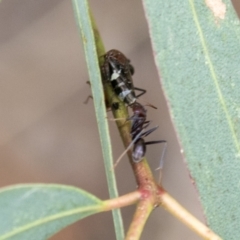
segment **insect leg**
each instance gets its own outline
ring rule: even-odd
[[[147,136],[157,129],[159,126],[157,126],[153,127],[153,128],[148,130],[148,131],[143,132],[140,136],[142,137],[146,137]],[[148,127],[149,123],[145,126]]]
[[[146,90],[144,89],[139,88],[135,87],[134,86],[134,90],[140,91],[141,93],[137,95],[136,94],[136,98],[138,98],[146,93]]]
[[[115,168],[122,158],[127,152],[134,144],[140,137],[142,133],[141,131],[140,133],[136,135],[136,136],[133,140],[129,145],[119,157],[116,161],[114,165],[114,169]]]
[[[88,104],[89,99],[93,99],[92,95],[89,95],[83,103],[86,104]]]
[[[163,140],[158,140],[160,141],[151,141],[144,143],[147,145],[149,145],[159,143],[164,143],[164,147],[162,152],[160,160],[159,167],[154,170],[159,170],[159,185],[161,182],[162,176],[162,172],[164,161],[165,151],[166,153],[167,147],[167,141]]]

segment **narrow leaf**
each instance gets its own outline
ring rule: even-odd
[[[73,6],[75,14],[75,18],[81,35],[85,53],[91,85],[94,102],[95,109],[99,131],[104,161],[110,196],[112,198],[118,197],[118,193],[117,188],[115,174],[113,170],[113,164],[111,144],[108,125],[102,84],[101,77],[98,60],[99,56],[97,54],[101,55],[105,53],[96,25],[92,22],[93,18],[91,17],[89,8],[87,0],[73,0]],[[117,209],[113,211],[114,224],[116,235],[118,240],[124,239],[124,232],[120,209]],[[97,48],[95,47],[97,42]]]
[[[7,188],[3,188],[0,192],[0,240],[28,240],[26,239],[42,240],[47,239],[54,234],[63,228],[79,220],[96,213],[100,212],[103,207],[102,201],[82,190],[72,187],[57,185],[46,185],[40,184],[38,185],[19,185]]]
[[[191,175],[196,184],[208,223],[212,229],[224,239],[239,239],[240,233],[240,210],[239,206],[240,192],[240,99],[240,34],[239,21],[229,0],[216,0],[196,1],[192,0],[174,1],[160,1],[143,0],[149,25],[156,63],[170,107],[172,118],[179,136]]]

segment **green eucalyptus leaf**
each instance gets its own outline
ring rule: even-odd
[[[169,103],[172,118],[183,149],[189,170],[198,190],[207,221],[211,228],[219,234],[223,239],[239,239],[240,233],[240,210],[239,206],[240,194],[240,69],[240,34],[239,21],[229,0],[214,0],[198,1],[194,0],[172,1],[157,0],[159,1],[143,0],[150,31],[150,33],[157,67],[161,77],[163,88]]]
[[[118,193],[115,174],[113,170],[113,163],[111,143],[109,132],[104,96],[103,92],[103,88],[99,66],[98,58],[105,53],[104,47],[99,34],[97,27],[91,14],[87,0],[72,0],[76,23],[81,34],[88,69],[95,109],[99,132],[102,149],[104,160],[105,169],[107,178],[109,193],[111,198],[115,198],[118,197]],[[124,229],[120,209],[114,209],[113,212],[114,225],[117,239],[122,240],[124,237]]]
[[[101,200],[90,194],[82,190],[73,187],[58,185],[51,185],[38,184],[34,185],[18,185],[11,187],[1,189],[0,194],[0,240],[28,240],[26,239],[42,240],[47,239],[51,236],[63,228],[79,220],[91,215],[102,211],[104,206]]]

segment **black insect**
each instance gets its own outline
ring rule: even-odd
[[[149,121],[146,121],[147,115],[147,111],[144,107],[144,106],[137,102],[135,102],[135,103],[131,105],[131,109],[132,107],[133,115],[127,120],[131,120],[132,122],[131,132],[132,138],[133,139],[141,132],[145,125],[149,123]]]
[[[148,136],[150,134],[158,128],[158,126],[155,127],[144,132],[145,131],[140,132],[133,141],[134,142],[132,153],[132,158],[133,162],[137,163],[141,161],[145,155],[146,153],[146,145],[156,144],[161,143],[165,143],[161,156],[159,165],[157,169],[155,170],[159,170],[159,178],[158,182],[161,183],[162,176],[162,172],[164,160],[164,157],[167,146],[167,142],[164,140],[150,141],[146,142],[144,141],[144,137]],[[148,123],[145,127],[145,128],[148,127],[149,124]]]
[[[134,69],[132,65],[130,64],[130,60],[126,58],[124,54],[117,50],[114,49],[109,51],[104,55],[104,62],[101,68],[103,79],[105,79],[110,82],[113,89],[116,94],[120,99],[120,100],[124,102],[128,105],[132,105],[132,104],[137,101],[135,100],[146,92],[146,90],[134,87],[132,79],[132,75],[134,74]],[[140,94],[136,96],[134,90],[142,91],[141,92]]]
[[[133,147],[132,154],[132,158],[133,162],[137,163],[141,161],[145,155],[146,153],[146,146],[148,145],[160,143],[166,143],[166,141],[164,140],[151,141],[145,142],[144,138],[146,137],[158,128],[158,126],[152,128],[148,130],[146,130],[151,122],[146,120],[147,116],[147,110],[140,103],[136,102],[131,105],[131,107],[133,111],[133,115],[129,118],[127,119],[132,121],[131,133],[132,141],[124,152],[123,152],[114,165],[114,167],[116,166],[123,156],[129,149]],[[160,161],[160,165],[158,169],[162,169],[162,162],[165,150],[166,147],[165,147]]]
[[[146,117],[147,117],[146,113],[147,111],[140,103],[136,102],[132,105],[133,115],[129,119],[133,120],[132,121],[131,133],[133,142],[134,142],[132,154],[132,158],[135,163],[140,162],[145,155],[146,151],[146,145],[148,145],[160,143],[166,143],[166,141],[164,140],[150,141],[146,142],[145,143],[144,138],[150,134],[158,128],[158,126],[155,127],[146,131],[143,131],[149,126],[150,122],[151,121],[146,121]]]

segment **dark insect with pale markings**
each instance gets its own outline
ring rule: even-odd
[[[108,51],[104,56],[104,62],[101,68],[103,79],[110,82],[113,89],[115,93],[120,99],[121,101],[125,102],[129,106],[136,102],[137,98],[144,94],[146,90],[134,87],[132,79],[132,75],[134,74],[134,69],[132,65],[130,64],[130,60],[126,58],[124,54],[117,50],[112,50]],[[140,94],[136,96],[134,90],[142,91],[141,92]]]
[[[136,163],[140,162],[145,155],[146,151],[146,145],[161,143],[166,143],[166,141],[164,140],[151,141],[145,142],[144,138],[150,134],[158,128],[158,126],[152,128],[148,130],[144,130],[149,126],[150,122],[146,120],[147,116],[147,112],[145,108],[141,104],[137,102],[137,98],[146,93],[146,90],[137,88],[133,86],[132,76],[134,73],[134,67],[130,64],[130,60],[126,58],[124,54],[117,50],[114,49],[107,52],[104,56],[104,62],[101,68],[102,75],[103,77],[103,81],[106,81],[110,83],[115,93],[120,99],[122,101],[132,108],[133,114],[130,118],[126,119],[132,121],[131,134],[132,142],[124,152],[118,159],[115,164],[115,167],[124,154],[133,146],[132,155],[132,160]],[[117,110],[118,106],[117,104],[113,103],[111,107]],[[135,96],[135,90],[142,91],[139,95]],[[154,108],[154,106],[148,105]]]

